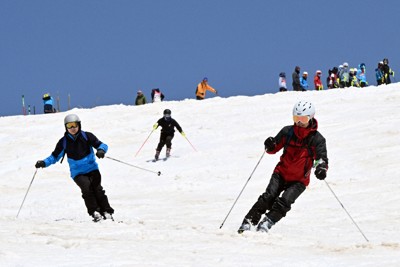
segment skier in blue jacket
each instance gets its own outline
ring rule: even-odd
[[[383,64],[382,60],[380,63],[379,61],[377,68],[375,69],[375,73],[377,84],[378,85],[382,85],[383,83],[383,81],[384,75],[382,70]]]
[[[360,87],[364,87],[368,86],[368,83],[366,77],[366,67],[364,63],[361,63],[358,68],[356,76],[359,82],[360,86]]]
[[[44,106],[44,113],[55,113],[56,111],[56,109],[54,107],[54,98],[47,93],[45,94],[44,94],[42,98]]]
[[[103,219],[109,219],[113,220],[112,215],[114,212],[109,203],[105,191],[101,185],[101,175],[98,166],[96,162],[95,155],[100,159],[104,157],[109,147],[97,139],[95,135],[89,132],[85,132],[81,130],[81,122],[78,116],[74,114],[65,116],[64,123],[66,131],[64,135],[58,142],[53,152],[46,159],[37,161],[35,165],[36,168],[44,168],[56,163],[67,154],[67,160],[69,164],[71,176],[75,183],[80,187],[82,194],[88,213],[93,217],[93,221],[97,222]],[[93,147],[98,151],[94,155]]]
[[[309,87],[307,79],[308,75],[308,72],[303,72],[302,77],[300,79],[300,83],[302,90],[303,91],[307,91]]]

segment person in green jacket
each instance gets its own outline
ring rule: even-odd
[[[146,104],[146,99],[142,91],[140,90],[138,90],[137,95],[135,102],[135,105],[142,105]]]

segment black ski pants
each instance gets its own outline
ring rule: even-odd
[[[286,183],[278,174],[274,173],[271,178],[265,192],[261,195],[245,217],[245,219],[250,220],[253,225],[257,225],[260,220],[262,215],[265,213],[268,218],[275,223],[282,219],[291,208],[291,206],[299,196],[303,193],[306,188],[304,184],[300,182]]]
[[[171,142],[174,136],[174,133],[161,133],[159,143],[156,149],[157,151],[161,151],[165,144],[168,149],[171,149],[172,143],[173,142]]]
[[[84,200],[89,215],[92,215],[95,210],[101,213],[106,212],[113,214],[114,212],[109,203],[105,191],[101,185],[101,175],[99,171],[100,170],[96,170],[86,174],[78,175],[74,178],[75,183],[80,187],[82,193],[82,197]]]

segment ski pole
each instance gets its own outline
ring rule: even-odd
[[[192,147],[196,152],[197,152],[197,151],[193,145],[186,136],[187,135],[183,135],[184,137]]]
[[[220,227],[220,229],[222,228],[226,220],[230,214],[236,203],[244,190],[252,176],[257,168],[263,157],[265,153],[265,151],[263,151],[263,153],[261,157],[255,167],[250,175],[250,176],[243,187],[238,196],[234,202],[232,206],[222,223]]]
[[[137,156],[146,142],[147,142],[151,135],[154,131],[156,129],[153,129],[148,136],[139,149],[135,155],[135,158]]]
[[[108,156],[106,156],[106,158],[116,161],[129,166],[140,169],[146,171],[157,174],[159,177],[161,174],[161,173],[159,170],[158,172],[147,169],[133,165],[122,161]]]
[[[16,216],[17,219],[24,203],[28,193],[35,177],[38,169],[37,167],[34,173],[33,177],[30,183],[26,193],[23,199],[22,203]]]
[[[355,226],[356,226],[359,231],[363,236],[368,243],[369,241],[360,228],[349,213],[345,208],[344,206],[334,192],[326,181],[324,180],[326,184],[334,196],[340,204],[344,210],[350,218]]]

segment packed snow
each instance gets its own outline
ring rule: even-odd
[[[102,106],[90,109],[75,109],[54,114],[0,117],[0,142],[0,266],[227,266],[400,266],[400,185],[399,181],[400,135],[400,84],[393,84],[376,87],[268,94],[250,97],[211,98],[201,101],[190,99],[135,106],[120,105]],[[244,216],[265,189],[281,153],[263,156],[264,140],[269,136],[275,136],[283,126],[292,124],[292,108],[297,100],[309,100],[315,104],[319,130],[327,140],[329,163],[328,178],[320,182],[312,173],[310,185],[292,207],[291,211],[267,233],[252,232],[236,233]],[[94,223],[88,215],[78,186],[70,179],[67,161],[36,171],[35,162],[49,156],[64,132],[63,120],[66,114],[76,113],[82,119],[82,129],[93,133],[109,147],[108,158],[98,160],[104,189],[115,212],[115,222],[107,221]],[[154,124],[166,108],[172,109],[172,117],[176,119],[186,134],[187,140],[176,132],[172,148],[172,157],[165,161],[152,162],[161,129],[151,132]],[[221,224],[247,181],[247,185],[220,230]],[[27,196],[18,217],[16,216],[27,191]],[[149,135],[148,141],[139,149]]]

